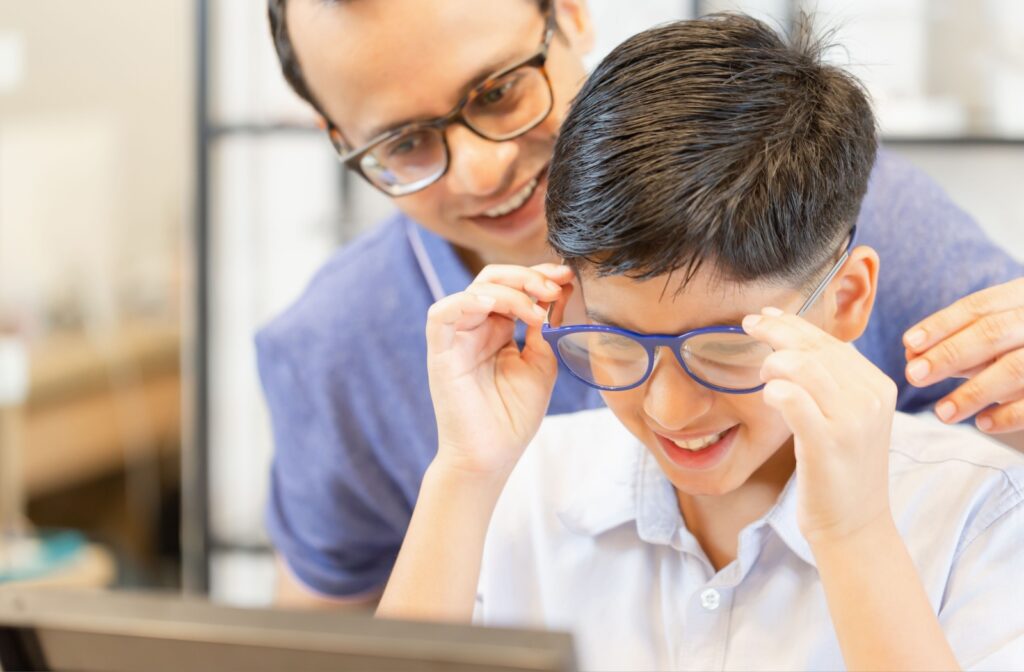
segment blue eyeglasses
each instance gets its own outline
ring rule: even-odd
[[[665,347],[673,352],[684,371],[699,384],[714,391],[732,394],[749,394],[761,390],[764,386],[760,379],[760,371],[765,359],[773,351],[770,347],[746,334],[742,327],[731,325],[710,326],[696,329],[677,335],[648,335],[605,325],[579,325],[552,327],[548,321],[542,328],[542,335],[555,352],[559,360],[572,375],[587,385],[606,391],[625,391],[642,385],[650,376],[654,368],[658,348]],[[801,316],[813,305],[847,260],[853,247],[856,231],[854,226],[840,257],[802,305],[796,315]]]

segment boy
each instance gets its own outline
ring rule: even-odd
[[[483,622],[568,628],[575,632],[584,666],[604,669],[900,669],[1009,668],[1024,665],[1024,622],[1018,576],[1024,545],[1024,463],[1011,451],[895,413],[896,385],[849,344],[865,330],[875,297],[879,256],[856,242],[853,228],[876,152],[875,124],[865,95],[852,77],[820,62],[820,47],[803,38],[788,46],[761,22],[741,16],[721,16],[655,28],[626,41],[597,68],[572,107],[556,147],[548,189],[549,242],[568,266],[487,267],[468,289],[437,302],[427,318],[428,368],[439,433],[438,454],[428,469],[405,542],[378,609],[380,615],[468,620],[475,611]],[[538,434],[560,361],[577,379],[601,391],[608,408],[551,418]],[[575,275],[588,322],[562,325]],[[529,325],[522,351],[512,341],[515,318]]]

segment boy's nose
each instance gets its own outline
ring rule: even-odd
[[[514,177],[514,165],[519,152],[519,145],[516,141],[494,142],[481,137],[461,124],[454,124],[447,129],[447,139],[449,150],[448,186],[453,194],[480,197],[500,195],[503,189],[509,188]]]
[[[686,373],[677,360],[669,353],[660,353],[650,377],[646,383],[643,411],[661,427],[667,430],[680,430],[690,425],[710,410],[714,400],[713,392],[698,383]]]

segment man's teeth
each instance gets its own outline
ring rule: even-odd
[[[483,213],[486,217],[498,217],[503,216],[521,207],[529,198],[532,194],[538,183],[538,179],[534,178],[521,190],[505,202]]]
[[[702,438],[685,441],[679,440],[673,440],[673,443],[679,447],[684,449],[694,451],[702,449],[720,440],[725,432],[707,436]]]

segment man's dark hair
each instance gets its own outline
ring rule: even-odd
[[[271,34],[284,77],[293,90],[319,113],[326,117],[325,113],[306,83],[303,73],[290,37],[287,21],[287,4],[289,0],[268,0],[268,16]],[[326,4],[333,4],[343,0],[320,0]],[[551,0],[540,0],[543,10]]]
[[[822,62],[823,42],[811,39],[808,19],[803,17],[788,44],[766,24],[744,15],[722,14],[659,26],[630,38],[605,57],[576,98],[561,131],[550,170],[547,204],[550,245],[571,265],[599,273],[646,279],[684,269],[686,281],[707,261],[718,276],[736,281],[765,280],[809,281],[835,252],[856,220],[876,153],[875,121],[866,94],[854,76]]]
[[[293,90],[323,116],[323,111],[310,90],[305,80],[289,34],[287,22],[287,0],[268,0],[268,15],[271,34],[284,77]]]

